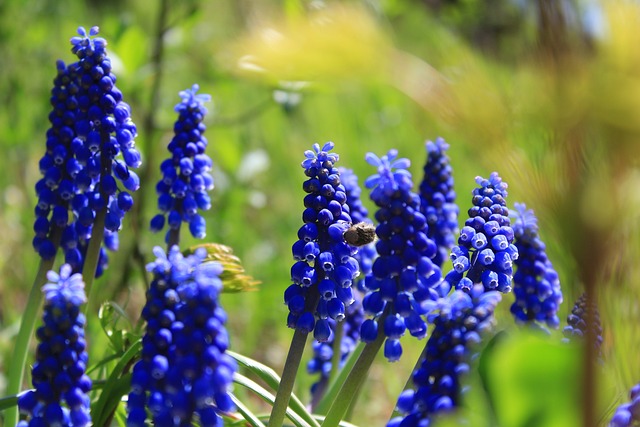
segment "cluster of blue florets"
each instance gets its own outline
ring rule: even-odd
[[[525,205],[517,203],[512,214],[515,218],[514,226],[515,244],[519,254],[515,262],[517,270],[513,278],[515,300],[511,307],[511,311],[518,322],[527,323],[536,322],[543,323],[552,328],[558,328],[560,321],[557,313],[563,298],[558,275],[546,254],[545,245],[538,236],[538,227],[537,220],[532,210],[527,210]]]
[[[364,321],[361,330],[361,339],[365,342],[373,342],[378,335],[378,319],[386,311],[383,321],[383,331],[386,337],[384,353],[388,360],[395,361],[401,357],[402,349],[399,340],[407,329],[412,336],[422,338],[426,336],[427,326],[421,316],[423,312],[420,305],[424,301],[441,297],[450,289],[442,279],[440,269],[431,261],[436,251],[436,244],[427,237],[427,224],[425,216],[420,212],[420,197],[412,191],[413,184],[408,170],[409,160],[404,158],[397,159],[397,150],[392,150],[380,158],[369,152],[366,157],[367,162],[377,168],[377,173],[368,178],[365,183],[366,187],[372,189],[370,197],[379,208],[375,215],[378,225],[376,229],[378,240],[376,244],[378,255],[372,267],[372,273],[366,278],[365,285],[367,293],[363,301],[364,312],[375,317]]]
[[[509,212],[506,206],[507,185],[494,171],[488,179],[477,176],[475,181],[481,186],[473,190],[472,207],[468,212],[469,216],[460,232],[457,245],[452,249],[450,257],[453,263],[453,270],[445,276],[447,281],[458,290],[470,291],[475,283],[482,283],[486,290],[497,290],[504,293],[510,292],[513,273],[513,262],[518,258],[518,250],[513,244],[514,232],[510,224]]]
[[[222,288],[220,277],[222,266],[215,262],[204,262],[207,250],[199,249],[192,255],[184,257],[177,246],[173,246],[167,256],[159,246],[153,250],[158,259],[146,267],[155,276],[147,293],[147,302],[141,314],[148,324],[142,342],[141,360],[134,366],[128,403],[128,413],[127,425],[133,427],[145,425],[148,409],[156,426],[179,426],[190,425],[196,413],[201,426],[219,426],[222,422],[220,414],[234,410],[229,392],[236,363],[226,352],[228,345],[228,337],[225,327],[226,315],[217,302]]]
[[[391,420],[388,427],[425,427],[430,425],[434,416],[451,411],[460,405],[460,399],[462,394],[461,377],[470,370],[469,363],[474,353],[474,349],[481,341],[482,336],[493,328],[493,314],[498,303],[501,299],[500,293],[495,291],[486,292],[482,284],[477,284],[468,292],[456,291],[441,301],[439,309],[432,312],[430,316],[435,326],[429,339],[420,365],[412,374],[414,389],[409,389],[403,392],[398,399],[397,408],[402,415]]]
[[[174,126],[175,135],[167,147],[172,156],[161,164],[162,179],[158,182],[156,189],[158,196],[158,207],[162,214],[156,215],[151,221],[151,229],[158,232],[165,227],[165,214],[170,229],[178,230],[183,222],[188,223],[191,234],[197,238],[204,238],[206,234],[206,224],[204,218],[197,212],[209,210],[211,206],[211,200],[207,192],[214,188],[214,182],[210,173],[212,166],[211,158],[205,153],[208,142],[204,135],[206,128],[203,121],[208,109],[203,104],[211,99],[208,94],[197,94],[199,87],[196,83],[190,89],[180,92],[181,102],[175,106],[175,111],[180,115]]]
[[[586,294],[582,294],[575,303],[570,314],[567,317],[567,326],[564,327],[563,332],[565,342],[580,340],[586,335],[589,328],[595,333],[596,337],[594,350],[599,353],[603,339],[602,335],[603,331],[597,306],[594,302],[587,300]],[[593,315],[594,323],[588,324],[588,312],[593,311]]]
[[[455,244],[455,236],[459,230],[457,221],[459,209],[455,202],[456,194],[454,190],[454,182],[449,158],[446,152],[449,146],[443,138],[437,138],[435,142],[426,141],[427,160],[424,167],[424,176],[420,186],[421,212],[426,216],[428,227],[427,236],[434,240],[437,246],[437,252],[432,261],[441,268],[449,255],[449,251]]]
[[[285,292],[284,299],[290,311],[287,322],[288,326],[306,332],[313,332],[317,341],[328,341],[332,334],[329,318],[339,321],[344,320],[346,307],[352,304],[354,300],[352,289],[353,280],[359,275],[358,261],[353,257],[358,250],[346,243],[343,234],[352,225],[344,186],[341,182],[340,171],[334,166],[340,156],[330,152],[335,145],[328,141],[322,148],[317,144],[313,144],[313,151],[307,150],[302,165],[308,178],[303,185],[303,189],[307,194],[304,199],[305,208],[302,217],[304,224],[298,231],[298,241],[292,245],[293,256],[296,262],[291,269],[291,276],[293,283]]]
[[[610,422],[609,427],[632,427],[640,424],[640,383],[632,387],[629,394],[630,398],[630,402],[624,403],[617,408]]]
[[[59,274],[51,270],[47,276],[49,282],[42,289],[45,295],[44,312],[43,317],[44,325],[38,328],[36,335],[39,341],[36,353],[36,361],[32,369],[32,382],[34,389],[22,394],[18,401],[19,410],[28,416],[28,421],[19,422],[18,427],[34,427],[57,426],[83,427],[89,425],[91,420],[89,412],[90,402],[88,394],[93,383],[86,373],[88,357],[85,350],[86,344],[84,336],[85,317],[80,311],[80,307],[86,300],[82,276],[78,273],[72,274],[72,267],[65,263],[60,269]]]
[[[341,353],[340,360],[340,368],[354,349],[360,339],[360,328],[364,318],[364,314],[362,306],[362,288],[365,276],[370,273],[373,260],[377,254],[373,243],[358,247],[358,252],[353,256],[358,262],[360,269],[360,274],[352,287],[353,291],[354,302],[346,308],[343,330],[342,340],[339,347]],[[310,374],[319,374],[319,378],[311,387],[312,401],[316,400],[322,395],[327,385],[332,367],[332,356],[337,346],[333,336],[326,342],[313,342],[313,357],[307,365],[307,369]],[[353,223],[370,222],[367,209],[363,205],[360,198],[361,190],[358,184],[358,179],[352,170],[339,167],[339,171],[342,183],[345,188],[351,218]],[[335,330],[334,319],[329,319],[331,329]]]
[[[112,250],[118,247],[117,231],[121,229],[123,216],[134,204],[130,193],[139,189],[139,178],[131,169],[141,165],[141,156],[135,147],[136,127],[130,117],[130,107],[122,101],[122,92],[115,86],[116,77],[112,72],[111,62],[106,53],[106,41],[96,36],[99,28],[93,27],[88,35],[83,27],[78,28],[79,37],[71,38],[73,52],[79,60],[66,66],[58,60],[58,74],[54,82],[51,100],[53,109],[50,115],[51,127],[47,133],[47,151],[39,163],[43,177],[36,185],[37,199],[34,246],[43,258],[55,257],[54,229],[61,237],[60,244],[65,254],[65,260],[76,272],[81,269],[95,219],[99,211],[105,210],[105,247]],[[97,273],[101,272],[107,262],[106,253],[103,249]]]

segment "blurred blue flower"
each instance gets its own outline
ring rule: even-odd
[[[515,220],[513,228],[515,239],[515,245],[518,250],[518,257],[515,261],[516,272],[513,278],[515,300],[511,307],[511,311],[518,322],[525,323],[539,322],[544,323],[551,328],[557,328],[560,322],[557,314],[563,298],[558,275],[547,256],[545,245],[538,236],[538,228],[537,219],[532,210],[527,210],[525,204],[515,203],[515,210],[510,213]]]
[[[235,361],[226,353],[229,343],[225,327],[226,315],[217,300],[223,286],[219,276],[222,272],[222,265],[216,262],[204,262],[207,250],[200,248],[192,255],[184,257],[177,246],[173,246],[167,255],[160,247],[153,248],[157,259],[146,267],[153,274],[154,278],[147,293],[147,301],[142,314],[147,323],[143,344],[141,358],[133,368],[131,386],[128,402],[127,426],[144,426],[148,409],[156,426],[178,426],[191,425],[194,414],[198,415],[200,425],[208,427],[218,426],[223,424],[219,414],[232,411],[234,406],[229,394],[233,376],[237,368]]]
[[[93,382],[86,374],[87,362],[86,343],[84,335],[85,318],[79,308],[86,300],[81,273],[72,274],[72,267],[65,263],[58,273],[50,270],[47,275],[48,283],[43,286],[42,290],[45,296],[43,318],[44,324],[37,329],[36,335],[39,342],[36,353],[36,360],[32,370],[32,383],[35,388],[19,396],[18,405],[21,413],[26,414],[29,420],[18,423],[19,427],[34,426],[43,426],[80,427],[89,425],[91,421],[89,412],[90,402],[88,395]]]
[[[384,352],[386,358],[390,361],[396,361],[401,357],[402,349],[399,340],[407,329],[412,336],[422,338],[426,336],[427,326],[422,317],[424,313],[421,305],[424,301],[437,299],[447,294],[450,288],[442,279],[440,268],[431,261],[436,252],[436,245],[427,235],[427,224],[425,216],[420,212],[420,197],[412,191],[413,184],[410,173],[406,169],[409,165],[409,160],[404,158],[397,159],[397,150],[390,150],[385,156],[379,157],[371,153],[366,154],[367,162],[377,168],[377,173],[367,179],[365,185],[371,189],[370,197],[378,207],[375,217],[378,222],[376,229],[378,240],[376,244],[378,255],[372,266],[372,273],[366,277],[365,286],[367,293],[362,303],[365,313],[374,317],[364,321],[361,328],[361,339],[365,342],[373,342],[378,335],[379,321],[386,310],[382,327],[386,338]]]
[[[155,216],[151,221],[151,231],[161,231],[164,227],[166,218],[170,229],[179,229],[183,221],[188,223],[191,234],[197,238],[204,238],[206,234],[206,224],[204,219],[198,212],[209,210],[211,206],[211,200],[208,193],[215,186],[210,172],[213,162],[205,152],[208,142],[204,135],[206,129],[203,120],[208,111],[203,103],[210,101],[211,97],[206,94],[196,94],[200,87],[195,83],[192,88],[180,92],[181,102],[175,106],[175,110],[179,115],[174,127],[175,134],[167,148],[172,156],[161,164],[162,179],[157,183],[156,188],[158,195],[158,208],[162,213]]]
[[[603,341],[602,333],[603,333],[598,309],[595,303],[587,300],[586,294],[582,294],[575,303],[570,314],[567,317],[567,326],[563,328],[564,342],[568,342],[578,340],[582,340],[590,326],[596,335],[595,347],[594,350],[599,354],[601,345]],[[593,316],[595,321],[592,325],[588,325],[587,321],[588,311],[593,311]]]
[[[354,300],[352,289],[353,280],[359,275],[359,266],[354,256],[358,250],[345,242],[344,233],[352,224],[344,186],[341,181],[340,173],[335,164],[340,157],[331,151],[335,145],[331,142],[326,142],[321,148],[318,143],[313,145],[313,150],[307,150],[302,166],[308,179],[303,183],[303,189],[307,194],[304,199],[303,225],[298,231],[298,239],[292,246],[293,257],[296,261],[291,270],[292,285],[285,290],[284,299],[290,311],[287,322],[288,326],[308,333],[313,331],[315,339],[322,342],[330,340],[333,333],[328,319],[341,321],[345,318],[346,309]]]
[[[482,338],[493,327],[495,307],[502,298],[498,291],[486,291],[481,284],[475,284],[468,293],[458,290],[438,302],[438,308],[429,315],[435,326],[428,340],[420,366],[412,373],[413,389],[404,390],[397,401],[397,410],[403,415],[390,420],[388,427],[430,426],[434,416],[451,411],[460,405],[461,396],[464,391],[462,376],[470,370],[469,365]]]
[[[460,231],[458,246],[453,247],[450,257],[453,264],[453,270],[446,275],[445,280],[458,290],[470,291],[475,283],[482,283],[486,290],[497,290],[504,293],[510,292],[513,273],[512,263],[518,258],[518,250],[513,244],[514,232],[510,224],[509,213],[506,205],[507,185],[494,171],[488,179],[476,176],[476,183],[481,186],[473,190],[472,205],[468,212],[470,218],[465,221],[465,225]]]
[[[435,241],[437,249],[433,262],[440,268],[449,255],[449,251],[455,244],[455,236],[458,232],[458,215],[459,209],[455,202],[456,194],[454,190],[454,182],[449,157],[446,152],[449,146],[443,138],[437,138],[435,142],[427,141],[425,145],[427,153],[427,160],[423,168],[424,174],[420,187],[421,211],[427,220],[428,228],[427,236]]]
[[[631,427],[640,424],[640,383],[631,388],[629,395],[630,397],[630,402],[624,403],[617,408],[609,424],[609,427]]]

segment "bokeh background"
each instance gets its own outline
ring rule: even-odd
[[[22,310],[39,261],[31,246],[35,182],[39,179],[38,162],[44,151],[50,90],[57,60],[73,61],[69,41],[78,27],[98,25],[108,45],[120,89],[131,106],[144,163],[136,214],[126,218],[118,252],[110,254],[109,270],[96,284],[100,301],[113,301],[123,308],[122,328],[137,322],[144,299],[143,265],[150,260],[153,245],[163,245],[163,236],[148,232],[148,221],[156,212],[155,185],[172,131],[179,91],[197,84],[213,97],[206,123],[215,184],[212,209],[207,214],[207,241],[231,246],[249,274],[262,282],[257,291],[223,295],[234,349],[281,370],[292,333],[285,325],[287,310],[282,301],[292,262],[290,249],[301,221],[304,176],[300,163],[312,143],[335,142],[341,166],[354,169],[362,182],[374,169],[363,161],[368,150],[381,155],[393,147],[410,160],[415,183],[422,179],[426,140],[441,136],[448,140],[463,223],[476,176],[498,171],[509,184],[509,205],[521,200],[536,211],[549,256],[560,273],[565,300],[560,312],[562,321],[586,286],[597,291],[605,330],[598,415],[605,419],[629,388],[640,379],[640,313],[638,213],[639,204],[638,137],[640,113],[640,12],[635,3],[613,2],[607,6],[594,1],[430,0],[307,1],[299,0],[131,0],[97,1],[0,0],[0,314],[0,396]],[[371,371],[364,397],[353,418],[361,425],[383,425],[424,344],[405,338],[403,362],[391,365],[381,358]],[[95,323],[89,337],[90,356],[96,361],[108,354],[104,334]],[[514,296],[506,294],[498,316],[500,328],[516,332],[508,311]],[[302,367],[295,391],[304,399],[313,380]],[[580,393],[579,374],[566,387],[567,393]],[[574,396],[567,402],[569,420],[578,411]],[[199,243],[183,232],[183,246]],[[559,341],[561,334],[553,331],[551,339]],[[373,210],[364,190],[365,205]],[[570,357],[564,363],[580,363]]]

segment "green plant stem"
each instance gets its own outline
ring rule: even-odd
[[[289,402],[296,376],[304,350],[308,333],[296,329],[294,333],[282,374],[280,385],[277,392],[268,425],[270,427],[281,427],[283,422]]]
[[[336,376],[340,368],[341,357],[342,355],[341,346],[342,340],[344,333],[344,321],[342,321],[337,323],[334,333],[334,339],[332,347],[332,351],[331,370],[329,374],[328,380],[329,384]]]
[[[92,229],[91,239],[90,239],[85,258],[82,274],[85,285],[85,290],[87,297],[87,303],[84,308],[85,315],[91,303],[95,292],[92,285],[95,278],[95,275],[99,259],[100,250],[104,234],[104,229],[107,206],[97,212]]]
[[[179,245],[180,237],[180,228],[175,229],[170,227],[169,234],[167,245],[167,252],[169,252],[172,246],[177,245]]]
[[[13,354],[11,360],[11,368],[8,372],[8,382],[6,390],[6,394],[11,395],[17,395],[22,385],[30,342],[33,334],[36,321],[40,318],[37,314],[42,301],[43,294],[41,289],[47,280],[46,276],[48,271],[52,269],[55,259],[55,255],[49,259],[41,259],[39,267],[34,282],[30,291],[26,306],[22,315],[20,327],[15,343]],[[16,425],[19,419],[19,416],[17,407],[11,407],[5,411],[4,425],[9,426]],[[61,231],[59,227],[54,227],[51,232],[50,237],[57,252],[61,235]]]
[[[382,327],[379,327],[377,338],[372,342],[367,344],[346,379],[329,410],[321,426],[324,427],[337,427],[349,408],[353,399],[361,384],[363,383],[370,368],[385,339]],[[378,321],[379,325],[384,324],[385,314]]]

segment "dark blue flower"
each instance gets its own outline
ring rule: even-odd
[[[446,153],[449,147],[443,138],[437,138],[435,142],[426,141],[427,160],[423,169],[424,173],[423,180],[420,185],[421,211],[427,219],[428,227],[427,236],[434,240],[438,249],[432,261],[440,267],[448,257],[450,249],[455,245],[455,236],[458,232],[458,207],[455,203],[456,194],[454,190],[454,182],[449,157]]]
[[[134,366],[128,403],[128,426],[145,426],[147,408],[152,416],[153,424],[160,426],[179,426],[190,425],[196,413],[203,427],[219,426],[222,422],[220,414],[232,411],[234,407],[229,394],[236,363],[226,352],[229,344],[225,326],[226,314],[219,304],[218,297],[222,287],[220,276],[223,267],[218,262],[204,262],[207,250],[200,248],[192,255],[184,257],[177,246],[173,246],[167,256],[160,247],[153,248],[157,259],[146,267],[154,277],[147,294],[147,301],[142,314],[147,323],[140,361]]]
[[[210,96],[205,94],[197,94],[199,86],[195,83],[192,88],[180,92],[181,102],[175,106],[175,110],[179,115],[174,127],[175,135],[167,147],[172,157],[163,162],[160,167],[162,174],[162,178],[155,187],[158,194],[158,208],[162,213],[155,216],[151,221],[151,229],[158,232],[164,228],[166,218],[170,229],[179,229],[183,221],[188,223],[191,234],[197,238],[204,238],[206,234],[206,222],[199,212],[209,210],[211,206],[211,202],[208,192],[214,188],[213,178],[210,173],[212,162],[209,156],[205,152],[208,142],[204,135],[206,129],[203,120],[207,112],[204,103],[210,101]]]
[[[458,246],[453,247],[450,257],[453,264],[453,270],[445,276],[446,281],[459,290],[470,291],[475,283],[482,283],[486,290],[497,290],[504,293],[510,292],[513,273],[512,264],[518,257],[518,250],[513,244],[514,232],[510,224],[509,213],[506,205],[507,185],[494,171],[488,179],[477,176],[475,182],[481,186],[473,190],[472,207],[468,210],[469,218],[465,221],[465,225],[460,231]]]
[[[435,415],[452,411],[460,405],[460,399],[463,392],[462,376],[470,370],[469,365],[484,334],[492,329],[494,321],[493,315],[496,306],[501,299],[500,293],[495,291],[486,292],[482,284],[475,284],[469,293],[457,290],[437,303],[438,307],[429,315],[434,324],[434,329],[426,345],[424,356],[418,368],[413,372],[412,377],[414,387],[403,392],[398,400],[397,407],[402,416],[394,418],[388,423],[388,427],[399,427],[428,426]]]
[[[410,173],[405,169],[410,165],[407,159],[397,159],[397,150],[390,150],[388,154],[380,158],[369,152],[366,157],[368,163],[377,168],[377,173],[367,179],[365,185],[372,189],[370,197],[379,208],[375,215],[378,225],[375,230],[378,238],[376,246],[379,255],[373,264],[371,274],[366,277],[365,287],[368,292],[363,301],[365,313],[375,317],[364,321],[361,330],[361,339],[366,342],[373,342],[378,334],[380,316],[386,311],[382,327],[386,337],[384,354],[392,362],[400,358],[402,350],[398,340],[408,330],[411,335],[421,339],[426,336],[427,326],[422,317],[424,313],[420,303],[438,298],[447,294],[450,288],[442,279],[440,268],[431,261],[436,252],[436,245],[427,235],[427,224],[425,216],[420,212],[420,197],[412,191],[413,184]]]
[[[45,297],[43,317],[44,324],[37,329],[36,335],[39,342],[36,353],[36,361],[32,369],[32,382],[34,389],[22,394],[18,401],[19,410],[28,416],[29,421],[22,421],[19,426],[43,426],[80,427],[89,425],[91,420],[89,412],[90,403],[88,394],[92,384],[91,379],[85,373],[88,359],[84,334],[85,318],[79,308],[86,300],[81,273],[72,274],[72,267],[65,263],[60,269],[59,274],[50,270],[47,275],[48,283],[41,288]]]
[[[329,318],[340,321],[344,318],[346,309],[354,300],[352,289],[353,280],[359,275],[359,266],[354,256],[358,249],[347,244],[343,234],[352,224],[344,186],[341,182],[340,173],[335,164],[340,156],[331,152],[335,144],[327,142],[321,147],[317,144],[313,144],[313,150],[307,150],[302,166],[308,179],[303,183],[303,189],[307,194],[304,199],[303,225],[298,232],[298,239],[292,246],[293,257],[296,261],[291,270],[292,285],[285,291],[284,299],[290,311],[287,322],[288,326],[308,333],[312,331],[317,341],[328,341],[333,333],[329,322]]]
[[[587,300],[586,294],[582,294],[578,299],[574,305],[571,312],[567,317],[567,326],[564,327],[563,332],[565,337],[563,341],[568,342],[578,340],[582,340],[590,327],[596,335],[595,350],[598,354],[603,340],[602,334],[603,332],[598,309],[595,303]],[[593,311],[594,324],[588,325],[588,312]]]
[[[640,424],[640,383],[631,388],[630,395],[630,401],[619,406],[616,410],[609,424],[609,427],[631,427]]]
[[[538,236],[538,228],[537,219],[532,210],[527,210],[525,204],[515,203],[515,210],[510,213],[515,219],[513,228],[515,239],[515,245],[518,250],[519,256],[514,262],[517,269],[513,279],[515,300],[511,307],[511,311],[518,322],[527,323],[536,322],[543,323],[552,328],[557,328],[560,322],[557,313],[563,298],[558,275],[547,256],[545,245]]]
[[[93,27],[88,34],[82,26],[78,30],[79,36],[71,39],[72,51],[78,57],[78,61],[65,66],[60,60],[51,99],[53,110],[50,115],[51,127],[47,133],[47,151],[39,163],[43,178],[36,184],[37,200],[34,246],[44,258],[52,258],[57,250],[51,238],[53,230],[58,229],[62,235],[60,243],[67,263],[76,271],[82,270],[85,254],[98,211],[105,210],[105,247],[113,251],[118,245],[117,232],[121,229],[123,216],[132,206],[133,200],[129,192],[136,191],[140,184],[137,175],[130,168],[140,167],[141,156],[135,147],[136,127],[130,117],[130,107],[122,101],[122,93],[115,85],[116,77],[112,72],[111,62],[106,51],[106,41],[96,36],[99,28]],[[106,252],[102,251],[97,272],[98,276],[106,265]]]

